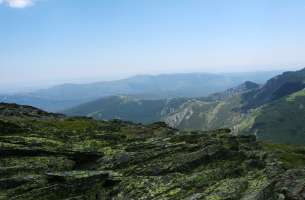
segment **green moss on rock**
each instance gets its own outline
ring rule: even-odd
[[[228,129],[223,129],[205,132],[199,131],[180,131],[167,127],[163,122],[145,126],[117,120],[109,121],[98,121],[87,118],[68,118],[61,115],[49,114],[30,107],[20,107],[20,112],[17,105],[5,107],[2,103],[0,109],[0,121],[6,121],[0,125],[1,130],[10,130],[0,133],[0,199],[25,199],[32,200],[75,199],[104,200],[111,199],[115,200],[138,199],[149,200],[153,199],[170,200],[199,200],[234,199],[253,200],[276,199],[280,194],[288,198],[302,199],[303,192],[296,189],[305,186],[300,177],[305,177],[305,172],[300,169],[296,171],[286,170],[295,167],[301,168],[305,166],[304,155],[304,149],[282,145],[268,144],[257,142],[255,136],[233,136]],[[287,187],[290,191],[283,192],[282,187]],[[293,180],[287,180],[291,176]],[[11,127],[20,127],[15,129]]]

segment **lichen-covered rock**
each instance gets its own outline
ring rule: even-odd
[[[292,169],[294,170],[289,170],[285,173],[279,177],[279,178],[274,184],[274,191],[276,195],[279,199],[285,199],[294,200],[305,199],[305,169]]]
[[[167,127],[163,122],[145,126],[117,120],[107,121],[97,121],[87,118],[68,118],[62,115],[50,114],[23,106],[1,104],[0,109],[0,200],[12,199],[47,200],[59,199],[130,200],[146,199],[197,200],[217,200],[226,199],[261,200],[290,199],[295,200],[304,199],[304,182],[305,174],[304,170],[289,170],[287,163],[292,161],[300,167],[304,166],[300,157],[305,151],[299,148],[295,150],[289,147],[281,150],[282,146],[267,145],[256,141],[254,136],[231,136],[228,129],[224,129],[206,132],[183,132]]]

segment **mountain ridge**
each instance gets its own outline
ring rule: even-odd
[[[276,71],[271,71],[269,72],[258,72],[223,74],[195,73],[176,74],[152,75],[143,75],[115,81],[99,82],[88,84],[67,84],[54,87],[25,94],[5,95],[0,95],[0,99],[8,103],[15,103],[31,105],[49,111],[61,111],[78,105],[84,103],[98,99],[102,97],[117,95],[136,96],[145,99],[158,99],[184,97],[197,97],[206,96],[209,94],[222,91],[228,88],[236,86],[247,80],[262,83],[280,72]]]
[[[132,121],[146,123],[151,123],[155,121],[164,121],[171,126],[177,128],[184,130],[210,130],[220,128],[231,128],[234,134],[256,134],[259,140],[269,140],[276,142],[294,144],[305,144],[305,140],[303,140],[303,130],[302,120],[305,120],[305,111],[304,109],[305,101],[302,97],[305,93],[301,91],[305,88],[304,82],[305,78],[305,69],[293,72],[285,72],[267,81],[263,86],[252,82],[247,82],[236,87],[205,97],[197,98],[171,99],[147,102],[141,100],[125,99],[127,101],[121,101],[117,98],[118,104],[112,104],[111,99],[109,102],[111,109],[107,111],[103,110],[104,105],[98,103],[108,99],[97,100],[92,108],[96,112],[82,113],[82,115],[89,116],[98,119],[110,119],[114,118],[125,119],[129,117]],[[78,109],[85,111],[90,107],[90,102],[84,105],[64,112],[69,115],[78,115]],[[147,108],[155,103],[159,106],[152,112]],[[293,120],[294,116],[299,116],[298,120]],[[171,104],[171,101],[176,102]]]

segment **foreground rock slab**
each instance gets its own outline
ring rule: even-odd
[[[46,113],[35,108],[8,104],[1,104],[0,109],[0,199],[16,199],[43,200],[64,199],[125,200],[152,199],[219,200],[223,199],[230,200],[240,199],[247,200],[274,200],[279,199],[300,200],[305,198],[305,172],[303,162],[299,157],[303,156],[305,151],[301,148],[296,149],[257,142],[254,136],[232,136],[227,129],[204,132],[184,132],[168,127],[163,122],[145,126],[117,120],[109,121],[97,121],[87,118],[68,118],[61,115]],[[288,163],[294,164],[298,169],[292,169]]]

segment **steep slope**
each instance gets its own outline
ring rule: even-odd
[[[252,91],[255,91],[259,89],[261,85],[258,84],[250,81],[247,81],[235,87],[227,89],[227,90],[221,92],[215,93],[203,98],[200,99],[202,100],[224,100],[237,95],[241,95],[240,94]]]
[[[248,93],[243,96],[243,98],[246,102],[246,106],[245,107],[246,109],[258,107],[259,106],[274,100],[276,100],[282,97],[293,93],[305,88],[305,68],[298,71],[285,72],[282,74],[274,77],[266,82],[263,87]]]
[[[174,110],[186,101],[188,99],[182,98],[171,99],[149,100],[141,99],[125,96],[112,96],[110,97],[106,97],[92,102],[86,103],[71,109],[64,111],[65,114],[72,116],[85,116],[92,117],[96,119],[105,119],[103,120],[116,119],[129,120],[135,122],[146,123],[150,123],[154,122],[159,121],[166,115]]]
[[[248,91],[241,93],[228,92],[236,90],[233,89],[223,93],[212,95],[209,98],[216,101],[207,102],[195,101],[190,101],[174,113],[169,115],[165,121],[172,126],[183,129],[192,129],[207,130],[226,127],[231,129],[236,134],[255,134],[259,140],[270,141],[278,143],[295,144],[305,145],[305,89],[305,69],[294,72],[286,72],[270,80],[264,85],[260,87],[255,86]]]
[[[240,95],[253,89],[257,89],[260,85],[248,81],[236,87],[226,90],[223,92],[213,94],[207,97],[197,98],[179,98],[156,100],[146,100],[123,96],[116,96],[103,98],[96,101],[90,102],[65,111],[64,112],[65,114],[75,116],[88,116],[97,119],[102,119],[107,120],[117,118],[117,119],[130,120],[135,122],[150,123],[161,120],[167,122],[170,126],[183,129],[189,129],[208,130],[216,128],[221,128],[230,127],[240,119],[242,114],[238,112],[241,108],[241,99]]]
[[[173,127],[181,129],[198,130],[209,130],[217,128],[224,128],[228,127],[231,128],[235,124],[239,123],[242,119],[244,114],[239,111],[242,105],[240,95],[236,95],[221,101],[209,101],[191,100],[187,102],[182,105],[174,112],[167,115],[164,119],[166,123]]]
[[[264,140],[270,140],[274,142],[293,144],[305,144],[305,123],[304,125],[305,117],[305,89],[299,91],[283,97],[277,100],[273,101],[258,108],[254,110],[251,114],[246,120],[251,122],[241,131],[248,133],[255,133],[259,139]]]
[[[190,99],[184,103],[178,108],[173,112],[167,114],[163,119],[166,123],[173,127],[181,129],[198,130],[208,130],[220,128],[233,128],[237,124],[241,122],[246,115],[245,113],[241,112],[243,105],[243,94],[257,89],[261,86],[255,83],[248,81],[234,88],[231,88],[222,92],[213,94],[207,97],[194,99]]]
[[[83,103],[95,100],[104,97],[116,95],[135,96],[142,99],[158,99],[182,97],[196,97],[209,95],[209,94],[222,91],[228,88],[236,86],[247,80],[263,83],[267,80],[280,72],[276,71],[269,72],[236,73],[228,74],[215,74],[201,73],[179,74],[168,74],[152,76],[148,75],[143,75],[115,81],[108,81],[85,84],[66,84],[60,85],[47,89],[25,94],[5,95],[0,96],[0,101],[11,103],[15,103],[31,105],[43,109],[50,111],[59,111],[67,109]]]
[[[286,72],[271,79],[266,84],[261,85],[251,82],[246,82],[237,87],[233,88],[201,98],[176,99],[153,101],[146,101],[135,99],[124,100],[117,97],[112,97],[115,99],[106,99],[94,102],[95,104],[90,103],[83,107],[77,108],[68,114],[78,115],[78,114],[90,116],[99,119],[108,119],[117,118],[145,123],[161,120],[165,122],[172,127],[178,128],[182,130],[208,130],[220,128],[230,128],[234,134],[256,134],[259,140],[269,140],[280,143],[297,144],[305,144],[304,134],[305,130],[304,119],[305,121],[304,98],[304,91],[305,69],[293,72]],[[86,113],[79,112],[83,110],[90,110]],[[88,109],[88,105],[91,105],[92,110]],[[104,101],[108,104],[100,103]]]
[[[168,127],[163,123],[157,123],[145,126],[119,121],[97,121],[86,118],[68,118],[64,116],[44,112],[35,108],[15,105],[1,104],[0,112],[0,199],[18,199],[39,200],[88,199],[103,200],[148,199],[165,200],[196,199],[200,200],[225,199],[261,200],[281,198],[299,200],[303,199],[305,183],[303,179],[305,175],[305,160],[303,156],[304,148],[260,143],[256,141],[254,136],[232,136],[227,129],[205,132],[182,132]],[[43,115],[39,118],[39,112]]]

